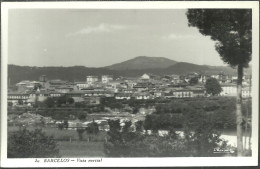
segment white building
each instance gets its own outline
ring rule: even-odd
[[[113,80],[113,77],[109,75],[104,75],[101,77],[102,83],[108,83],[108,82]]]
[[[78,90],[82,90],[81,89],[89,87],[89,84],[85,82],[75,82],[76,87],[77,85]]]
[[[147,74],[143,74],[140,78],[140,79],[145,80],[149,80],[150,78],[151,77]]]
[[[242,97],[245,97],[243,98],[247,97],[251,97],[251,92],[249,87],[245,87],[243,88],[242,89]]]
[[[222,96],[237,96],[237,88],[236,84],[224,84],[220,87],[222,87],[222,92],[219,94]],[[243,87],[242,90],[242,97],[250,97],[251,95],[251,93],[249,87],[247,86],[248,87]]]
[[[144,99],[145,100],[150,99],[150,94],[148,93],[135,93],[133,96],[134,98],[140,100],[140,99]]]
[[[220,94],[222,96],[236,96],[237,94],[237,89],[236,84],[224,84],[222,85],[221,86],[222,90]]]
[[[121,100],[126,99],[127,100],[131,99],[132,95],[131,93],[118,93],[117,95],[116,93],[115,99]]]
[[[89,85],[90,84],[98,81],[98,77],[96,76],[87,76],[86,81]]]

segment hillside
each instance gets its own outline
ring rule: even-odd
[[[207,66],[203,65],[199,65],[183,62],[178,62],[180,63],[176,63],[176,64],[165,69],[166,72],[170,72],[178,74],[186,73],[191,72],[199,72],[197,73],[202,72],[208,71],[211,69]]]
[[[73,82],[78,81],[86,81],[86,76],[91,75],[99,76],[104,75],[112,75],[116,78],[120,76],[129,77],[136,77],[140,76],[145,73],[149,73],[157,75],[185,74],[191,72],[203,73],[212,74],[216,74],[222,71],[226,74],[231,75],[235,75],[237,70],[226,66],[217,66],[199,65],[183,62],[178,62],[168,59],[160,57],[151,57],[141,56],[124,62],[112,65],[107,67],[95,68],[90,68],[82,66],[64,67],[34,67],[26,66],[8,65],[8,75],[9,81],[11,85],[15,84],[23,80],[39,80],[40,75],[46,75],[48,79],[59,79]],[[250,68],[244,70],[244,74],[251,74],[251,66]]]
[[[91,75],[110,74],[115,74],[109,72],[111,71],[103,68],[88,68],[83,66],[63,67],[32,67],[26,66],[8,65],[8,78],[9,76],[11,82],[9,83],[13,84],[18,82],[22,80],[39,80],[40,75],[46,75],[48,79],[58,79],[70,81],[85,81],[87,75]]]
[[[219,72],[223,72],[226,74],[231,75],[235,75],[237,70],[227,66],[215,66],[203,65],[199,65],[183,62],[179,62],[174,65],[167,68],[166,68],[164,72],[167,73],[171,73],[180,74],[192,72],[203,73],[209,74],[207,75],[218,74]],[[245,69],[245,73],[248,73],[252,70],[250,69]]]
[[[86,81],[86,75],[94,75],[98,76],[105,75],[113,75],[115,78],[120,76],[131,77],[136,77],[140,76],[145,73],[151,73],[157,75],[186,74],[184,73],[194,72],[201,73],[214,74],[218,73],[222,71],[227,74],[231,75],[235,75],[236,70],[229,67],[207,66],[203,65],[199,65],[181,62],[174,65],[164,69],[160,68],[154,69],[132,70],[110,70],[106,68],[88,68],[83,66],[65,67],[32,67],[26,66],[8,65],[8,77],[10,80],[10,84],[14,85],[15,84],[23,80],[39,80],[40,75],[46,75],[48,79],[58,79],[70,81],[72,82],[77,81]],[[250,73],[251,69],[245,69],[245,73]]]
[[[161,57],[152,57],[144,56],[140,56],[129,60],[109,66],[105,67],[111,70],[138,70],[151,69],[162,68],[166,68],[173,65],[177,63],[176,61]]]

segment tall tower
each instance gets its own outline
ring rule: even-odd
[[[47,78],[46,80],[46,75],[43,75],[39,77],[39,81],[42,82],[46,82]]]
[[[45,88],[47,86],[45,85],[47,81],[46,75],[42,75],[39,77],[39,81],[42,87]]]

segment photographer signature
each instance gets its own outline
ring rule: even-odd
[[[213,153],[234,153],[235,151],[231,149],[226,149],[218,148],[214,148]]]

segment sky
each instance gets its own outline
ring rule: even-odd
[[[140,9],[136,10],[132,9],[38,9],[10,9],[8,16],[8,64],[12,64],[26,66],[73,66],[102,67],[128,60],[138,56],[165,57],[180,62],[186,62],[203,65],[209,65],[218,66],[224,64],[214,46],[215,42],[209,38],[200,34],[197,28],[189,27],[186,15],[186,10],[182,9]]]

